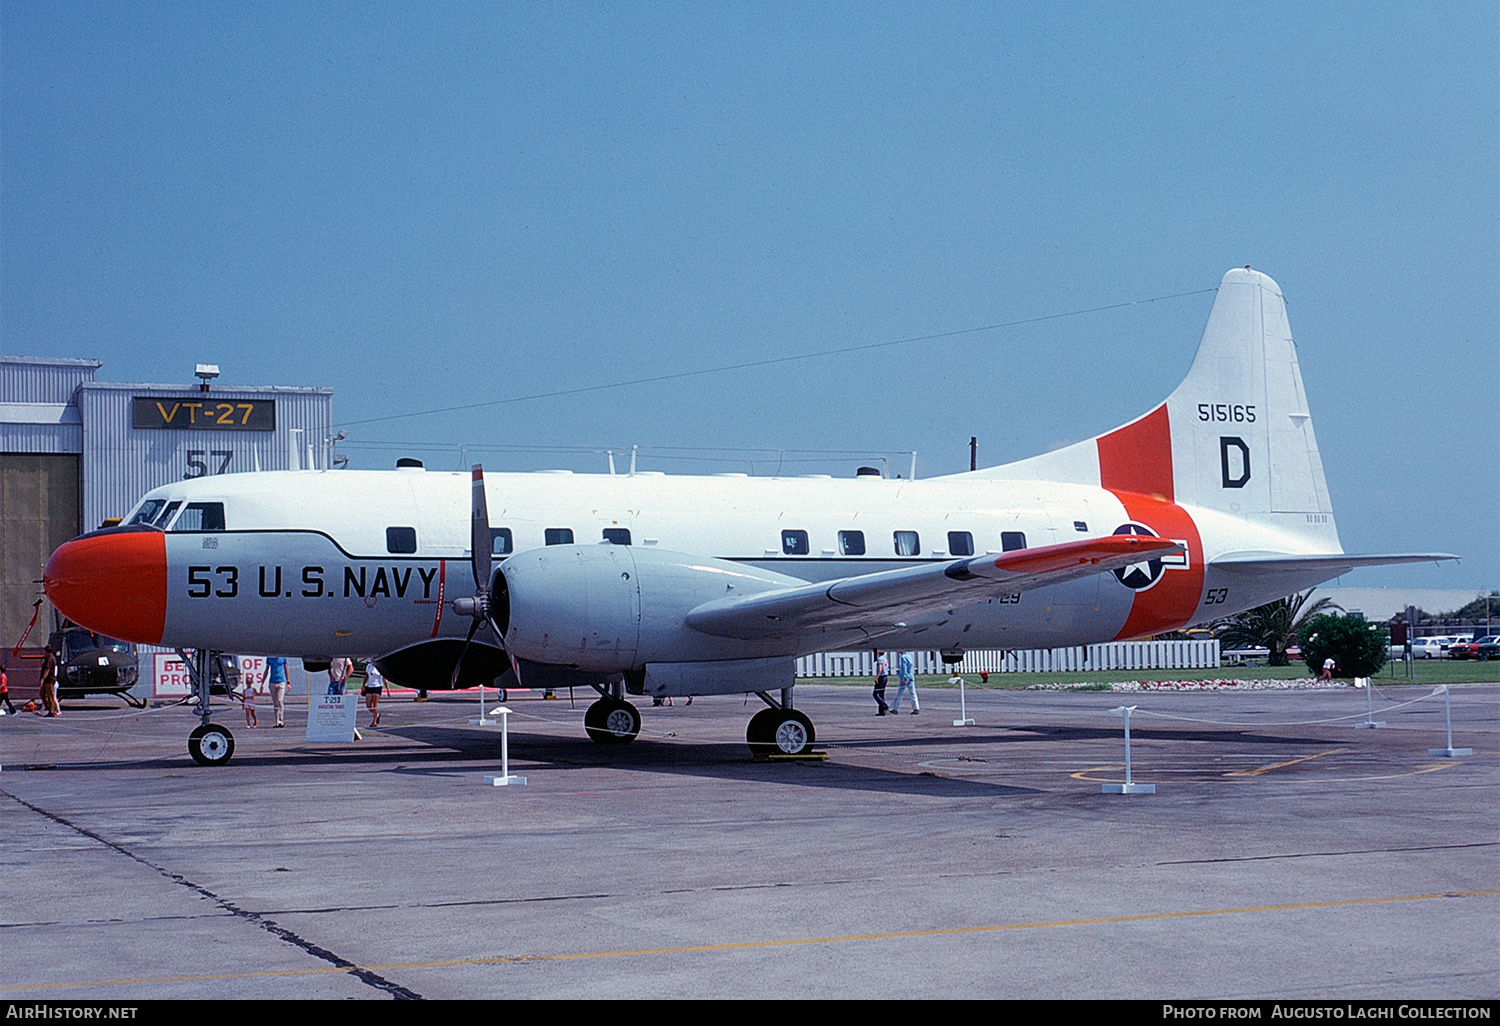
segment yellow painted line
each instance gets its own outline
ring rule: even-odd
[[[1140,914],[1109,917],[864,934],[609,951],[481,957],[467,959],[343,967],[327,966],[296,969],[180,976],[0,985],[0,991],[36,991],[63,988],[95,987],[340,974],[361,970],[384,973],[395,971],[670,955],[780,948],[811,945],[881,941],[1142,922],[1243,914],[1340,908],[1443,899],[1500,896],[1500,890],[1475,891],[1435,893],[1333,901]]]
[[[1348,751],[1348,747],[1344,747],[1299,758],[1260,767],[1256,769],[1235,771],[1223,774],[1228,777],[1258,776],[1264,773],[1331,755]]]

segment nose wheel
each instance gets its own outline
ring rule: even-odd
[[[188,752],[195,762],[204,766],[221,766],[228,763],[232,757],[234,749],[234,740],[230,730],[218,724],[204,724],[191,731],[188,742]]]
[[[603,698],[590,705],[585,714],[585,729],[591,739],[600,743],[626,743],[633,740],[639,733],[642,721],[639,711],[629,702],[612,698]]]

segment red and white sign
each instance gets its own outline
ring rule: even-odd
[[[192,686],[190,676],[186,667],[176,653],[153,653],[152,697],[157,698],[183,698],[192,694]],[[268,670],[266,658],[259,656],[245,656],[239,657],[224,655],[223,660],[236,660],[240,669],[240,679],[242,683],[247,683],[259,694],[269,694],[267,682]]]

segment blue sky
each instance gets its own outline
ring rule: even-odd
[[[1346,550],[1459,552],[1463,564],[1359,571],[1347,586],[1500,587],[1500,472],[1493,446],[1500,377],[1500,18],[1493,4],[857,4],[57,4],[4,0],[0,5],[0,351],[103,359],[105,380],[189,381],[194,362],[220,363],[226,384],[331,385],[354,467],[383,467],[410,453],[437,467],[605,469],[604,449],[639,445],[643,470],[847,473],[881,455],[904,474],[915,449],[920,477],[966,469],[971,434],[986,465],[1019,458],[1107,430],[1157,404],[1186,372],[1222,272],[1247,263],[1277,278],[1284,291]],[[559,396],[551,393],[1043,318],[1053,319],[848,353]],[[1054,315],[1165,296],[1179,297],[1073,316]],[[468,409],[386,421],[393,414],[464,406]]]

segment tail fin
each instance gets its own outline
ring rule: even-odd
[[[1231,270],[1224,276],[1196,356],[1186,378],[1165,403],[1173,429],[1172,460],[1177,502],[1234,512],[1251,520],[1284,513],[1292,516],[1331,515],[1332,510],[1281,290],[1270,277],[1247,268]]]
[[[1176,504],[1215,510],[1296,535],[1322,551],[1340,551],[1328,493],[1281,291],[1272,278],[1248,268],[1230,270],[1223,278],[1196,355],[1187,376],[1166,401],[1141,418],[1096,438],[1019,462],[976,472],[977,477],[1066,481],[1163,498]]]

